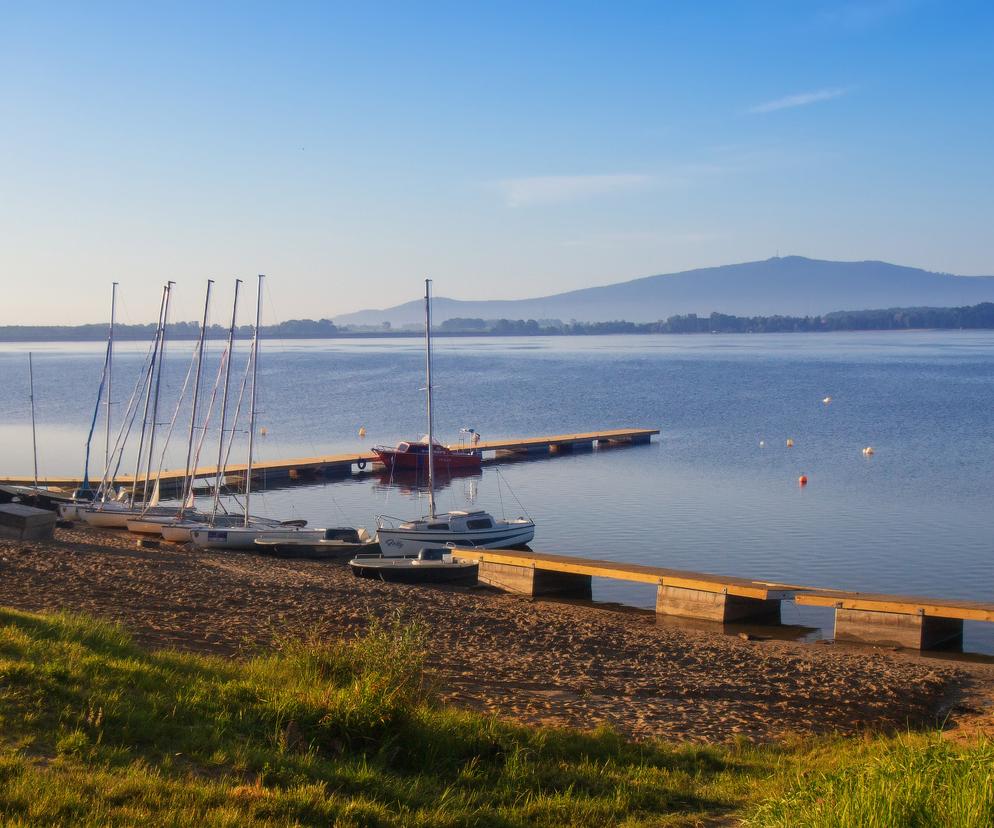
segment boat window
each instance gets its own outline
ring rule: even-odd
[[[482,519],[467,520],[467,528],[471,530],[482,529],[489,529],[493,527],[492,521],[488,518],[480,518]]]
[[[398,444],[396,450],[399,452],[407,452],[410,447],[408,443],[402,442]]]
[[[433,523],[435,524],[430,524],[426,527],[430,530],[444,530],[448,529],[448,525],[444,523]]]

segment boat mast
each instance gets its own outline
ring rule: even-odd
[[[428,487],[429,517],[433,520],[436,516],[436,512],[433,487],[434,483],[434,466],[432,392],[432,354],[431,331],[431,299],[430,295],[431,279],[425,278],[425,322],[426,344],[426,380],[427,402],[428,434]]]
[[[226,422],[226,412],[232,360],[233,360],[233,342],[235,331],[239,289],[242,283],[242,279],[236,279],[235,283],[232,315],[227,344],[227,358],[222,395],[220,422],[218,457],[216,472],[214,499],[210,523],[213,525],[219,508],[220,502],[221,483],[224,475],[224,430]]]
[[[33,368],[33,355],[29,351],[29,394],[31,413],[32,441],[34,469],[34,482],[35,496],[37,497],[39,484],[38,475],[37,445],[36,438],[35,410],[34,399]]]
[[[167,287],[164,285],[160,302],[160,311],[152,348],[151,356],[146,374],[147,378],[146,382],[142,424],[140,435],[135,467],[129,501],[129,506],[134,507],[144,447],[145,435],[148,424],[148,416],[152,387],[151,379],[155,368],[155,362],[159,344],[163,320],[163,316]]]
[[[112,413],[111,408],[113,343],[115,320],[117,282],[112,282],[112,300],[106,364],[107,385],[106,410],[105,439],[105,478],[110,467],[111,453],[111,427]]]
[[[254,438],[256,418],[257,380],[259,349],[259,335],[264,275],[259,274],[258,279],[256,315],[252,346],[252,385],[250,397],[250,406],[248,452],[246,475],[245,492],[244,526],[247,528],[249,524],[249,506],[251,490]]]
[[[214,281],[208,278],[203,316],[198,344],[196,369],[193,394],[188,446],[184,480],[185,484],[179,511],[180,517],[184,513],[188,496],[192,494],[195,472],[191,473],[191,464],[200,386],[205,347],[205,343],[211,293]]]
[[[169,307],[171,296],[171,290],[176,282],[168,281],[165,288],[165,300],[159,345],[158,362],[158,369],[155,376],[154,391],[148,453],[148,460],[143,485],[143,504],[147,502],[147,493],[150,480],[151,469],[154,447],[157,415],[160,395],[161,378],[163,370]]]

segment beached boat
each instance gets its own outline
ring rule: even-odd
[[[419,584],[475,585],[478,580],[478,562],[454,560],[450,550],[445,548],[422,548],[416,556],[400,558],[394,557],[370,557],[358,556],[349,562],[350,569],[356,577],[366,578],[398,583]]]
[[[437,513],[434,495],[436,444],[433,437],[431,307],[431,280],[425,279],[426,386],[428,431],[425,441],[428,506],[428,515],[415,520],[404,521],[386,516],[377,517],[377,536],[383,557],[417,556],[422,548],[443,546],[449,544],[492,549],[513,547],[526,544],[534,538],[535,524],[530,518],[520,517],[512,520],[498,519],[483,510]]]
[[[464,511],[453,510],[447,513],[431,515],[415,520],[401,522],[395,525],[390,523],[393,519],[381,515],[377,534],[383,555],[404,556],[417,554],[422,547],[451,543],[457,546],[485,549],[499,549],[527,545],[535,536],[535,523],[524,517],[508,520],[495,518],[484,510]]]
[[[255,544],[259,552],[285,558],[300,558],[345,561],[360,554],[378,554],[380,549],[378,542],[371,537],[365,528],[325,528],[323,537],[316,540],[309,540],[300,536],[285,538],[277,538],[267,535],[256,538]]]

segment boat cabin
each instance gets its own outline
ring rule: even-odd
[[[472,511],[454,511],[444,514],[438,515],[433,519],[425,518],[401,524],[400,529],[406,530],[452,532],[463,532],[494,529],[494,521],[491,515],[483,510],[474,510]]]

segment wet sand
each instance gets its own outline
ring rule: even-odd
[[[137,549],[133,535],[89,529],[57,529],[53,542],[0,542],[0,605],[31,611],[72,610],[122,622],[142,644],[236,656],[254,651],[279,636],[342,638],[360,633],[372,618],[401,613],[426,625],[430,633],[430,665],[445,701],[528,723],[549,723],[588,728],[608,723],[628,736],[718,742],[738,736],[764,741],[792,733],[847,733],[934,724],[959,710],[964,723],[991,712],[977,708],[977,699],[994,699],[994,666],[930,659],[884,650],[772,640],[744,640],[715,631],[690,630],[656,623],[652,615],[589,605],[539,601],[486,588],[432,588],[387,584],[353,577],[345,564],[275,559],[248,553],[206,552],[165,544],[156,549]]]

